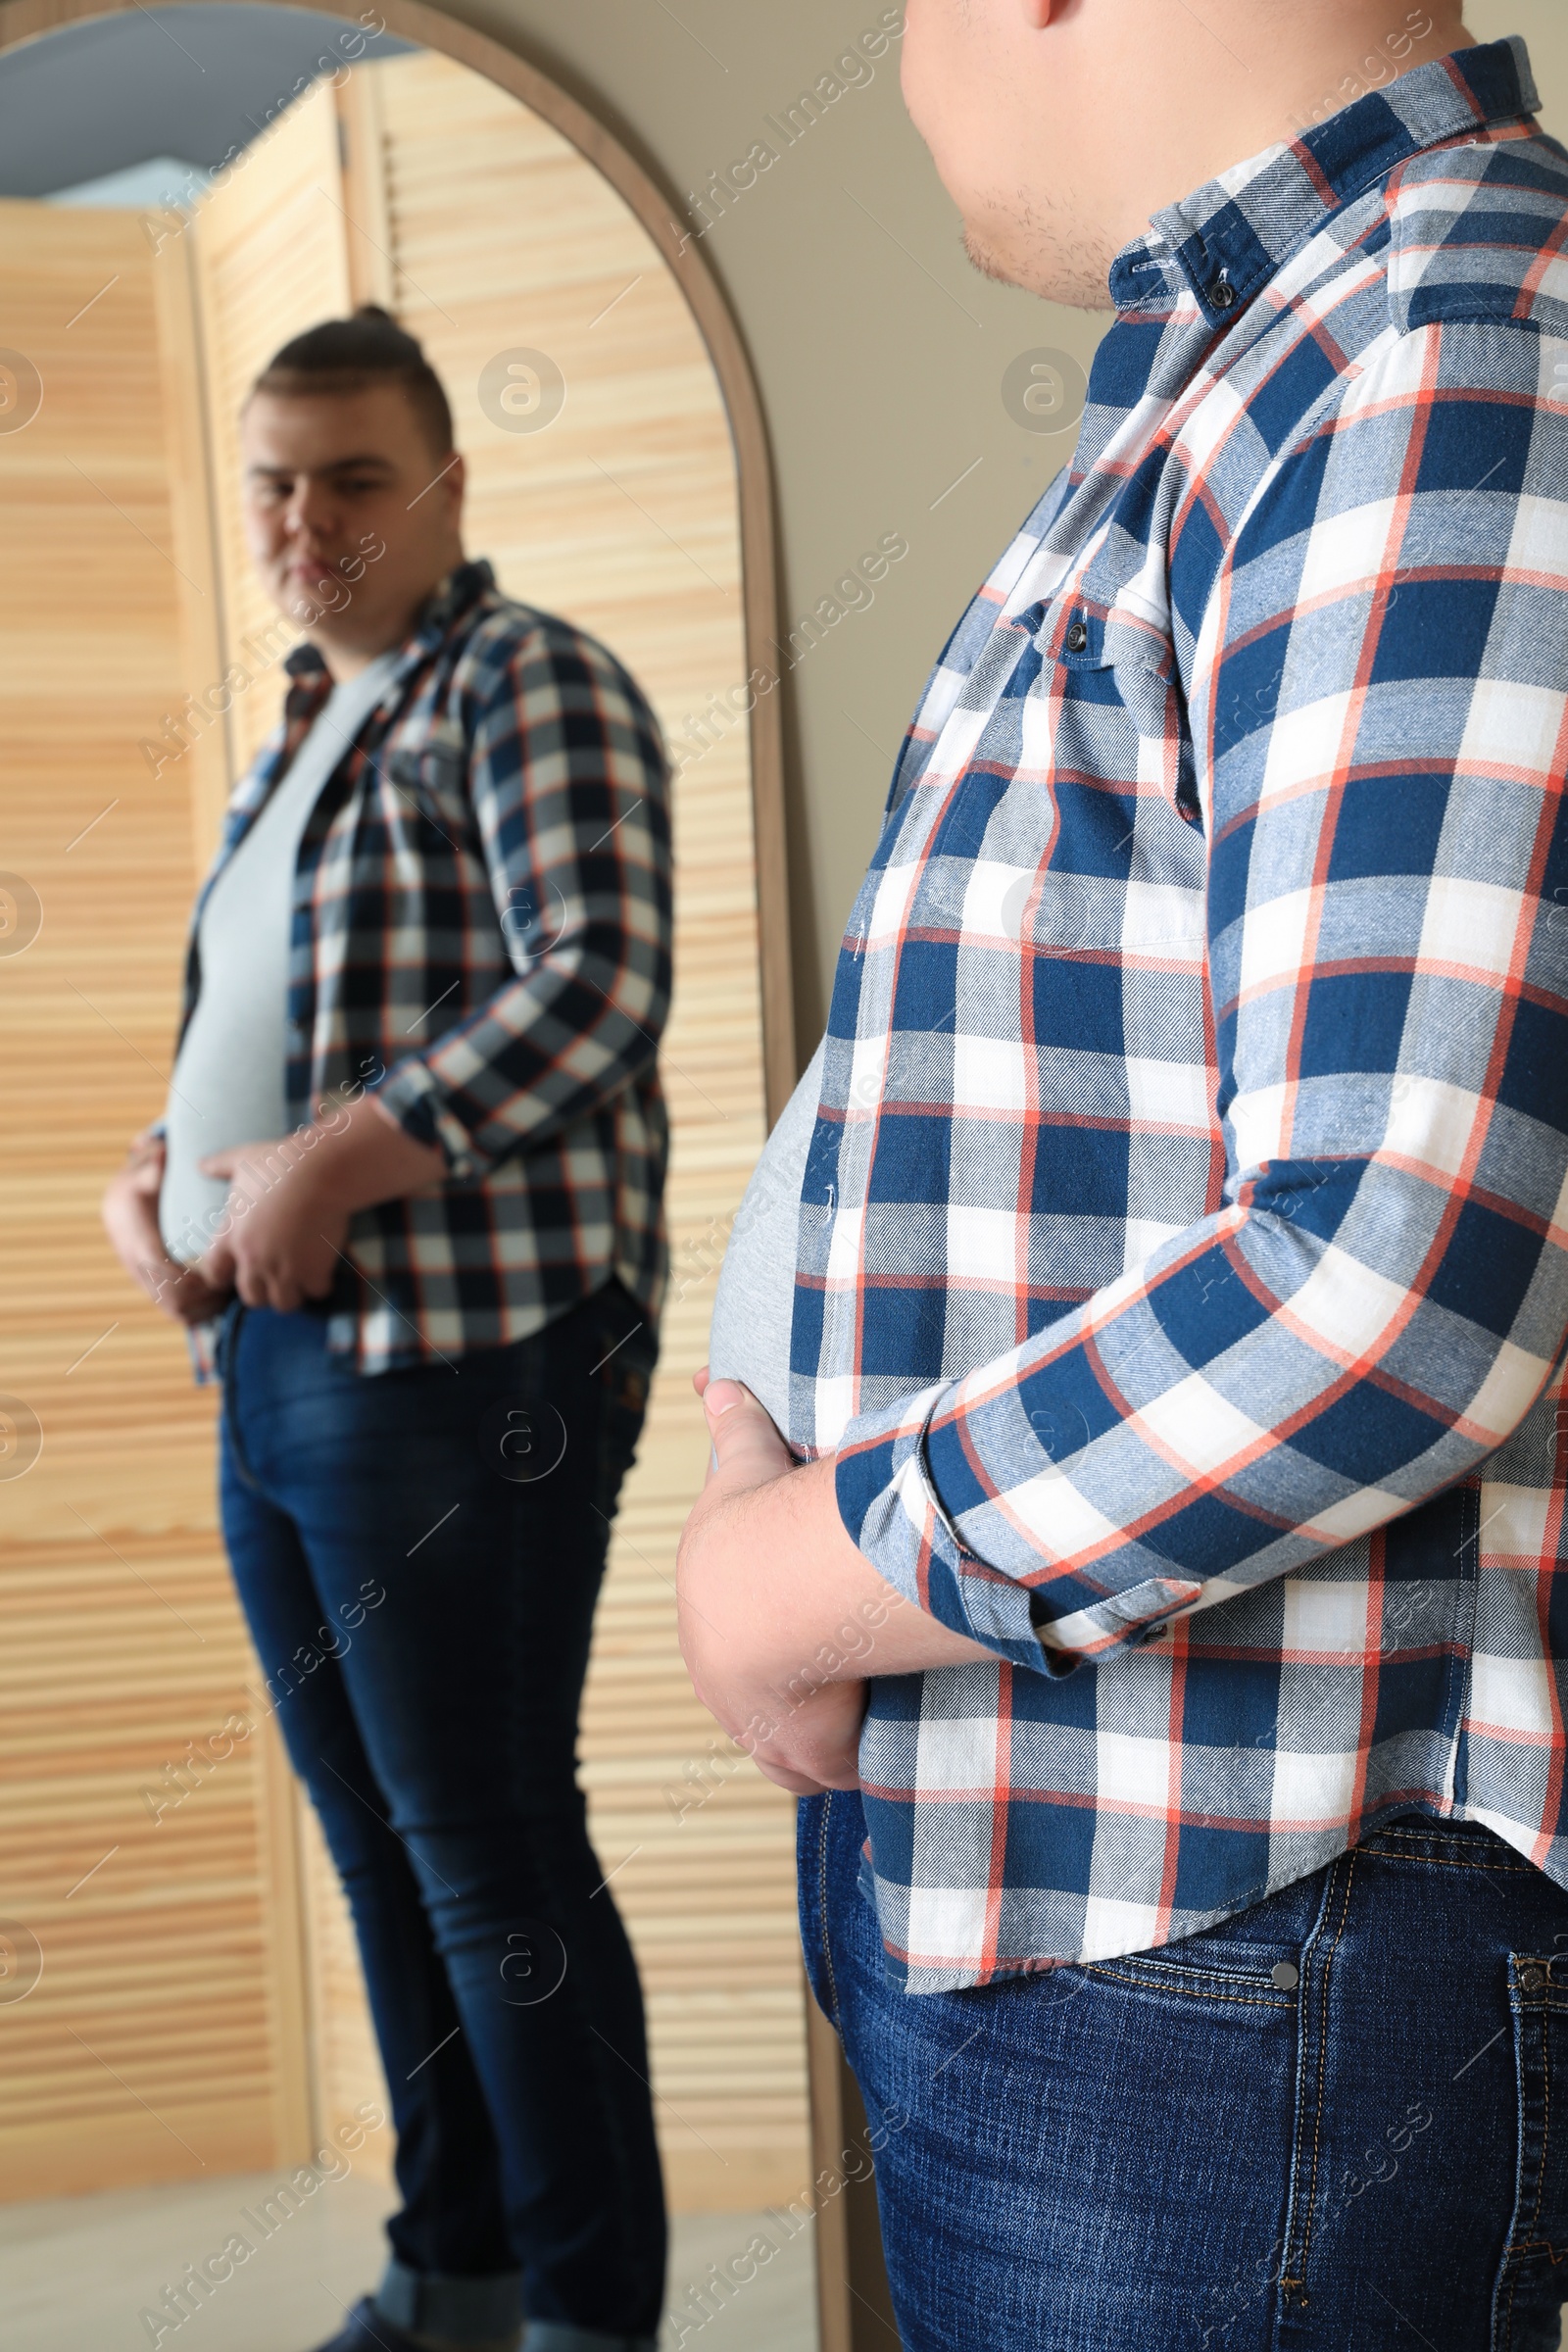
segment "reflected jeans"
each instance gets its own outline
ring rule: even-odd
[[[831,1793],[801,1805],[800,1885],[806,1955],[817,2000],[837,2027],[865,2099],[893,2297],[906,2352],[1538,2352],[1557,2347],[1568,2265],[1568,1895],[1486,1829],[1406,1813],[1333,1864],[1212,1930],[1153,1951],[945,1994],[910,1996],[887,1982],[874,1913],[858,1883],[864,1826],[858,1793]]]
[[[590,1843],[574,1759],[578,1704],[614,1499],[637,1442],[656,1349],[639,1305],[613,1281],[527,1341],[367,1378],[326,1353],[324,1315],[229,1306],[222,1328],[221,1508],[225,1542],[277,1723],[319,1817],[351,1907],[395,2120],[401,2210],[388,2225],[394,2260],[376,2301],[386,2318],[461,2341],[507,2335],[525,2309],[541,2341],[565,2347],[651,2341],[662,2307],[665,2230],[638,1975],[612,1893]]]

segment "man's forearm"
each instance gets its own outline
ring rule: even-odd
[[[707,1383],[700,1377],[716,1464],[687,1523],[677,1566],[682,1648],[699,1697],[770,1777],[793,1789],[855,1786],[862,1684],[868,1679],[979,1662],[994,1664],[993,1653],[943,1626],[888,1584],[849,1538],[838,1509],[832,1459],[796,1468],[777,1430],[756,1397],[737,1382]]]
[[[321,1198],[337,1207],[351,1212],[422,1190],[445,1179],[448,1164],[440,1149],[412,1138],[389,1111],[368,1094],[338,1123],[314,1128],[311,1167]]]
[[[834,1461],[829,1458],[741,1487],[721,1502],[711,1494],[705,1499],[714,1518],[702,1541],[687,1547],[687,1592],[703,1621],[701,1646],[713,1658],[745,1652],[751,1669],[779,1691],[996,1659],[993,1652],[943,1625],[888,1583],[854,1543],[844,1526],[836,1497]],[[783,1447],[761,1408],[748,1397],[745,1413],[759,1426],[759,1446]],[[749,1476],[748,1466],[730,1453],[738,1480]]]
[[[955,1633],[889,1584],[854,1543],[843,1524],[836,1497],[835,1464],[831,1457],[795,1472],[776,1490],[765,1490],[781,1518],[778,1533],[791,1547],[798,1565],[801,1616],[798,1640],[802,1645],[814,1639],[817,1650],[830,1650],[847,1628],[865,1627],[867,1636],[864,1648],[822,1676],[824,1680],[866,1679],[982,1661],[994,1664],[996,1655],[968,1638]],[[762,1504],[762,1537],[775,1532],[766,1526],[767,1504]]]

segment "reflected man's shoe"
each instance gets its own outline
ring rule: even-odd
[[[349,2315],[345,2327],[327,2342],[317,2348],[317,2352],[427,2352],[447,2340],[424,2334],[416,2334],[383,2316],[372,2297],[365,2295]],[[493,2339],[463,2346],[460,2352],[516,2352],[520,2339],[520,2328],[505,2339]]]
[[[612,2336],[560,2324],[533,2322],[526,2328],[520,2352],[658,2352],[657,2339],[629,2336]]]
[[[382,2316],[371,2297],[366,2295],[353,2310],[344,2328],[316,2352],[426,2352],[439,2339],[412,2333]],[[520,2337],[520,2352],[657,2352],[656,2338],[613,2337],[556,2324],[534,2322]],[[490,2344],[472,2347],[472,2352],[491,2352]]]
[[[415,2337],[375,2312],[371,2296],[366,2295],[354,2308],[341,2331],[318,2348],[316,2352],[422,2352]]]

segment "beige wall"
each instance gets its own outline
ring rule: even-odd
[[[1030,435],[1010,420],[999,395],[1004,370],[1019,352],[1051,346],[1088,358],[1103,320],[1061,312],[978,277],[960,252],[956,216],[901,106],[894,45],[867,85],[848,90],[706,236],[703,246],[730,298],[759,378],[777,471],[785,628],[886,532],[902,532],[910,550],[878,586],[872,606],[847,614],[785,681],[802,1059],[815,1041],[839,932],[873,840],[893,759],[925,674],[964,603],[1067,453],[1066,439]],[[763,135],[763,124],[827,71],[848,40],[878,23],[885,0],[680,0],[673,10],[652,0],[468,0],[451,9],[553,73],[616,129],[679,202]],[[1519,30],[1532,42],[1548,123],[1568,137],[1568,8],[1563,0],[1472,0],[1470,23],[1482,39]],[[1403,0],[1390,0],[1391,24],[1404,20]]]

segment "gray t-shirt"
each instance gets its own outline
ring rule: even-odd
[[[735,1217],[719,1276],[711,1319],[709,1359],[711,1376],[741,1380],[754,1392],[786,1438],[789,1424],[790,1344],[797,1258],[798,1210],[820,1096],[824,1048],[820,1045],[765,1144]]]
[[[159,1203],[160,1230],[171,1256],[191,1263],[209,1247],[228,1198],[228,1183],[200,1173],[198,1159],[221,1149],[281,1137],[290,1127],[286,1089],[288,981],[293,892],[300,838],[319,794],[392,679],[400,656],[394,648],[354,678],[335,685],[291,763],[207,897],[199,926],[200,992],[172,1073],[165,1117],[166,1168]]]

